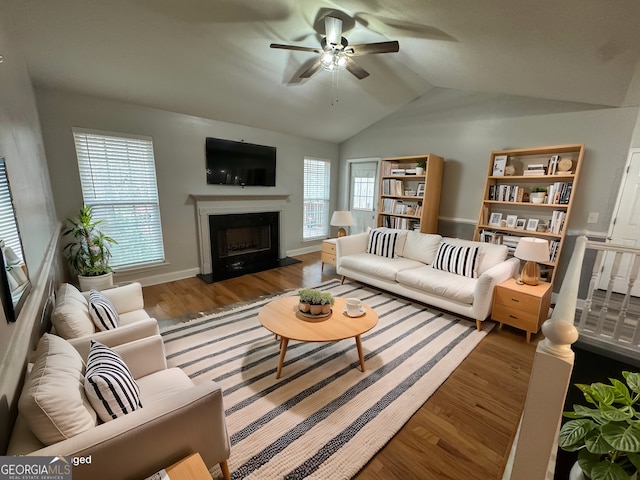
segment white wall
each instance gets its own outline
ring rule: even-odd
[[[47,259],[46,255],[51,239],[57,237],[57,225],[34,93],[17,36],[4,0],[0,1],[0,53],[5,60],[0,65],[0,156],[5,159],[19,227],[22,237],[25,257],[33,285],[33,290],[16,323],[7,323],[0,307],[0,453],[4,452],[7,437],[11,427],[24,366],[33,331],[39,329],[39,315],[30,315],[31,307],[41,301],[37,295],[42,288],[40,274]]]
[[[234,195],[287,194],[291,196],[284,213],[286,217],[281,239],[287,252],[310,246],[302,241],[303,158],[309,156],[331,160],[334,164],[333,172],[334,197],[337,197],[338,145],[270,131],[195,117],[124,103],[48,90],[38,89],[37,96],[58,217],[62,220],[74,214],[83,204],[71,128],[78,127],[149,136],[153,137],[166,259],[169,265],[144,272],[132,273],[135,278],[146,277],[152,284],[154,276],[159,281],[193,275],[199,264],[195,208],[189,198],[189,194],[229,194]],[[238,140],[277,147],[277,160],[276,187],[251,187],[215,186],[206,184],[204,145],[206,136]]]
[[[473,93],[435,88],[415,101],[344,142],[340,145],[341,171],[346,171],[346,159],[371,156],[390,156],[432,153],[445,157],[445,168],[440,209],[441,218],[473,223],[477,222],[490,151],[509,148],[525,148],[546,145],[584,143],[586,148],[582,172],[574,203],[569,229],[604,234],[608,229],[639,109],[635,107],[614,109],[586,105],[492,94]],[[599,212],[598,224],[586,224],[587,212]]]

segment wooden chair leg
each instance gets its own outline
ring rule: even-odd
[[[223,476],[224,480],[230,480],[230,473],[228,465],[227,460],[223,460],[219,465],[222,471]]]
[[[341,284],[343,284],[346,277],[344,275],[342,276],[341,277]]]
[[[480,320],[476,320],[476,323],[477,331],[481,331],[482,329],[482,321]]]

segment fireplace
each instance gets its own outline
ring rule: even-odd
[[[279,266],[279,212],[261,212],[253,213],[214,215],[209,215],[209,230],[211,250],[212,275],[212,281],[216,281],[265,270]]]

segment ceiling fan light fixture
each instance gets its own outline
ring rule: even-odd
[[[347,65],[347,57],[345,53],[341,51],[327,51],[322,54],[321,59],[321,65],[323,69],[327,71],[331,71],[344,70]]]

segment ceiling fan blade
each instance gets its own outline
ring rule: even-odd
[[[290,45],[278,44],[273,43],[269,45],[271,48],[280,49],[299,51],[319,53],[321,53],[324,51],[322,49],[310,47],[306,47]]]
[[[327,43],[337,45],[341,45],[342,31],[342,20],[336,17],[327,16],[325,19],[325,31]]]
[[[300,78],[309,78],[319,71],[321,67],[321,58],[318,58],[310,67],[299,75]]]
[[[351,45],[347,46],[344,50],[348,55],[357,56],[371,54],[390,53],[399,51],[399,41],[387,41],[389,42],[367,43],[369,44]]]
[[[350,58],[347,58],[346,70],[351,73],[359,79],[365,78],[370,75],[365,69],[358,65],[355,61]]]

